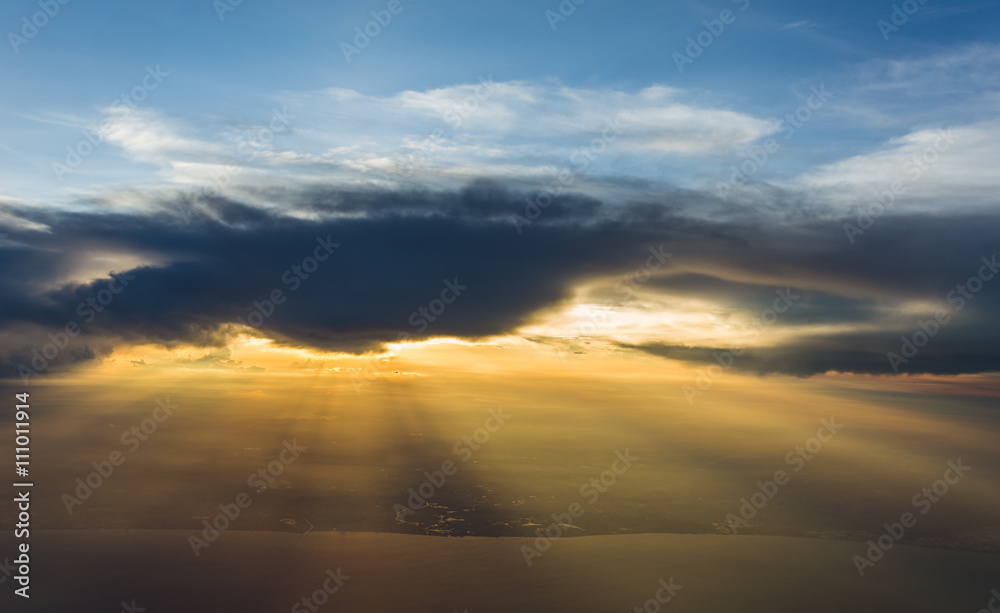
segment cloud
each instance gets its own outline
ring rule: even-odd
[[[784,184],[786,187],[810,194],[815,200],[854,210],[862,204],[865,210],[885,192],[893,192],[889,214],[901,211],[952,212],[957,207],[968,209],[981,209],[994,207],[993,196],[1000,187],[1000,179],[995,170],[1000,162],[1000,147],[995,136],[1000,128],[1000,121],[991,120],[964,126],[921,129],[891,140],[875,150],[816,168]],[[880,197],[888,203],[890,197]]]
[[[689,298],[712,304],[714,308],[747,313],[759,313],[771,306],[776,297],[776,289],[773,285],[732,281],[710,275],[686,272],[653,278],[645,286],[649,291],[676,298]],[[797,289],[795,307],[782,315],[782,326],[818,326],[830,324],[854,324],[878,321],[886,315],[886,310],[872,297],[850,297],[813,290]]]
[[[803,27],[816,27],[816,24],[808,20],[800,20],[791,22],[784,25],[777,30],[781,31],[800,28]]]
[[[702,154],[722,151],[777,130],[776,123],[729,110],[705,107],[683,102],[684,91],[661,86],[651,86],[633,93],[617,90],[594,90],[527,82],[494,82],[484,77],[482,84],[461,85],[422,92],[409,90],[385,98],[340,90],[302,94],[294,98],[301,109],[310,109],[309,125],[327,125],[321,118],[349,116],[364,117],[376,115],[383,124],[400,128],[392,137],[407,133],[406,128],[420,126],[410,137],[424,137],[436,128],[463,134],[462,140],[457,142],[464,152],[496,146],[510,154],[525,146],[557,150],[586,144],[604,129],[607,122],[619,117],[627,127],[618,146],[626,153],[655,151],[662,153]],[[317,98],[324,96],[328,97],[322,105]]]
[[[132,109],[122,106],[108,108],[104,112],[105,118],[101,125],[103,135],[109,143],[119,146],[133,159],[137,161],[162,165],[167,165],[173,162],[198,157],[205,159],[208,155],[215,159],[224,151],[222,146],[182,134],[185,127],[179,122],[163,117],[160,112],[144,109]]]
[[[878,337],[856,337],[822,338],[789,346],[745,349],[745,353],[733,358],[731,368],[760,375],[781,374],[804,377],[833,372],[882,375],[909,374],[923,374],[954,375],[971,373],[1000,371],[1000,355],[992,352],[963,350],[952,344],[947,352],[935,349],[920,352],[896,369],[887,357],[886,347],[894,347],[898,352],[899,338]],[[702,364],[719,365],[719,356],[728,352],[733,347],[691,347],[650,343],[641,345],[620,344],[622,348],[636,349],[664,358]],[[728,359],[724,356],[721,361],[728,364]]]
[[[258,199],[280,198],[282,208],[265,208],[227,199],[177,193],[166,199],[154,191],[144,209],[123,211],[6,209],[19,222],[2,228],[12,239],[0,244],[0,320],[5,374],[10,375],[71,321],[83,330],[52,363],[57,366],[107,355],[117,344],[197,345],[218,348],[203,359],[223,365],[227,342],[258,305],[263,314],[256,332],[283,344],[327,351],[362,352],[376,350],[405,334],[414,339],[447,336],[474,339],[512,333],[570,303],[579,287],[631,273],[650,247],[665,245],[674,255],[667,273],[650,279],[641,298],[695,298],[735,321],[765,309],[775,289],[791,287],[803,297],[776,325],[770,346],[755,347],[740,367],[761,372],[808,374],[830,370],[885,373],[884,357],[938,309],[950,309],[951,320],[905,372],[973,372],[995,369],[1000,337],[998,289],[989,284],[958,313],[945,296],[981,268],[980,257],[995,254],[1000,218],[997,214],[903,215],[878,221],[854,246],[845,239],[842,219],[826,220],[785,206],[780,212],[749,212],[745,204],[683,190],[666,191],[659,197],[612,203],[570,193],[558,197],[520,234],[510,217],[523,212],[527,194],[484,180],[459,190],[332,189],[321,184],[258,194]],[[108,276],[57,283],[81,253],[94,251],[157,262],[114,271],[132,277],[126,288],[111,295]],[[647,338],[629,345],[666,357],[698,361],[725,344],[681,346],[671,338]],[[323,262],[306,263],[329,242],[340,243]],[[447,285],[467,286],[451,302],[439,301]],[[99,312],[91,302],[103,294],[107,302]],[[715,219],[703,218],[706,204],[716,209]],[[268,306],[276,289],[285,299]]]
[[[366,351],[398,339],[400,331],[420,337],[409,316],[439,297],[446,283],[468,286],[458,301],[433,323],[432,334],[475,337],[511,331],[539,311],[565,300],[575,280],[613,268],[612,251],[649,238],[644,230],[615,233],[615,221],[585,217],[598,204],[576,197],[561,197],[548,210],[549,221],[527,236],[520,236],[508,217],[518,201],[493,186],[474,186],[460,193],[434,194],[315,192],[301,195],[310,202],[311,220],[273,212],[222,199],[179,200],[160,204],[156,214],[23,211],[23,216],[46,226],[46,232],[16,232],[30,247],[0,247],[0,267],[5,273],[0,301],[0,329],[22,331],[35,342],[9,342],[8,365],[25,360],[32,349],[48,343],[44,330],[60,330],[73,321],[85,331],[72,346],[100,341],[103,346],[125,343],[200,344],[222,346],[239,318],[247,319],[255,304],[270,300],[275,289],[286,296],[259,329],[281,343],[337,351]],[[126,288],[111,296],[107,278],[39,291],[79,253],[98,248],[111,252],[155,254],[164,264],[117,271],[131,277]],[[327,259],[313,271],[304,261],[319,251]],[[575,231],[605,245],[590,251]],[[17,263],[28,257],[43,265],[26,270]],[[334,252],[322,252],[328,241],[342,243]],[[91,303],[103,293],[108,299],[101,309]],[[308,273],[290,272],[304,266]]]
[[[1000,45],[972,43],[922,55],[907,55],[869,60],[860,66],[852,83],[841,86],[844,94],[835,105],[849,125],[862,126],[880,133],[891,127],[895,133],[923,126],[960,123],[969,125],[995,118],[1000,87]]]
[[[933,315],[913,318],[909,328],[901,321],[896,322],[896,329],[870,330],[863,333],[853,332],[799,337],[775,346],[753,346],[733,345],[712,347],[672,345],[664,343],[619,344],[623,347],[637,349],[665,358],[705,364],[719,364],[719,355],[733,349],[733,368],[762,375],[779,373],[803,377],[830,372],[885,375],[926,373],[944,375],[1000,371],[1000,353],[989,348],[988,343],[995,343],[998,338],[995,322],[977,316],[978,321],[936,324]],[[994,295],[988,305],[981,303],[979,315],[983,315],[983,309],[996,308],[999,302]],[[988,342],[976,341],[984,337],[990,338]],[[927,329],[933,331],[928,341]]]
[[[649,165],[650,159],[711,156],[726,153],[776,131],[779,122],[687,100],[692,97],[678,89],[655,85],[634,92],[566,87],[553,82],[495,82],[486,75],[478,83],[376,96],[339,88],[277,94],[271,113],[254,119],[202,118],[198,121],[170,116],[152,109],[106,109],[103,125],[108,142],[120,147],[132,161],[156,165],[167,185],[264,187],[283,177],[298,182],[324,180],[337,185],[356,182],[406,183],[413,166],[418,165],[424,185],[437,178],[441,186],[455,188],[478,176],[518,179],[549,178],[566,169],[578,174],[616,173],[622,167]]]

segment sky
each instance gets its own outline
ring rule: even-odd
[[[783,149],[750,179],[795,187],[822,187],[861,180],[846,164],[889,163],[904,156],[914,135],[946,126],[990,133],[995,105],[997,49],[993,36],[996,2],[924,3],[899,26],[893,25],[893,5],[854,2],[808,6],[790,2],[570,3],[563,7],[533,2],[440,3],[429,6],[406,0],[366,47],[355,47],[360,32],[387,3],[298,3],[292,7],[254,3],[175,2],[165,6],[114,2],[88,9],[70,1],[35,32],[22,21],[41,9],[33,2],[10,2],[2,9],[9,47],[0,60],[3,78],[10,84],[1,96],[5,198],[62,204],[136,184],[144,187],[188,185],[204,180],[207,165],[235,159],[234,149],[270,120],[274,108],[289,108],[295,119],[248,166],[309,179],[343,170],[346,180],[377,183],[380,158],[403,154],[442,127],[446,141],[430,162],[459,175],[453,183],[481,173],[509,177],[565,168],[567,153],[601,129],[603,120],[623,113],[637,128],[586,170],[588,177],[623,177],[695,187],[714,186],[749,146],[777,133]],[[69,173],[53,169],[83,137],[82,130],[108,126],[100,145]],[[778,122],[808,100],[812,87],[832,93],[795,133],[779,132]],[[968,141],[950,156],[955,165],[965,155],[982,174],[994,166],[978,149],[987,145]],[[482,95],[477,108],[461,112],[471,87],[485,79],[497,84],[495,93]],[[135,88],[140,101],[126,114],[113,108]],[[151,90],[141,86],[150,66],[160,70]],[[454,110],[462,122],[442,118]],[[732,24],[718,19],[728,9]]]
[[[237,530],[401,532],[416,535],[529,537],[580,498],[589,479],[625,453],[641,458],[573,524],[555,523],[575,537],[629,533],[742,534],[840,540],[863,549],[955,461],[975,467],[902,541],[911,545],[997,554],[1000,469],[996,405],[1000,392],[1000,188],[1000,1],[791,1],[359,0],[348,2],[11,0],[0,7],[0,352],[0,391],[32,394],[34,516],[46,528],[198,530],[242,489],[256,502]],[[400,514],[400,505],[445,460],[459,461],[460,471],[430,504]],[[736,529],[728,517],[780,470],[790,471],[791,485]],[[309,450],[269,486],[247,489],[246,473],[272,463],[295,440]],[[115,451],[129,459],[94,495],[80,496],[79,483]],[[690,576],[688,610],[704,610],[694,594],[732,591],[732,576]],[[497,541],[496,554],[527,572],[517,545]],[[752,596],[764,603],[787,583],[777,573]],[[135,448],[124,447],[134,424],[154,424]],[[14,438],[14,416],[0,411],[0,439]],[[604,568],[599,555],[572,563],[594,574]],[[854,577],[854,560],[823,559]],[[14,498],[4,498],[0,520],[15,518]],[[916,582],[938,587],[930,563]],[[108,559],[96,566],[112,578],[121,569]],[[267,597],[287,601],[276,583]],[[165,420],[155,407],[178,407]],[[514,415],[492,430],[490,418]]]
[[[422,4],[295,4],[183,2],[51,5],[50,16],[32,2],[5,4],[9,48],[0,61],[7,86],[0,95],[4,302],[2,318],[7,373],[23,364],[46,326],[62,327],[81,315],[73,307],[108,284],[110,271],[137,276],[144,290],[115,295],[114,316],[87,321],[69,350],[90,358],[139,341],[221,348],[270,287],[292,289],[284,269],[308,256],[314,238],[344,245],[298,294],[252,332],[280,344],[351,353],[385,350],[387,343],[428,335],[473,340],[512,333],[548,339],[598,336],[610,346],[702,363],[748,326],[758,348],[736,368],[807,376],[824,372],[957,374],[996,370],[995,295],[988,283],[995,269],[998,68],[1000,48],[993,39],[997,2],[804,6],[791,3],[493,3]],[[445,277],[476,287],[433,327],[408,317],[434,297]],[[929,316],[942,334],[915,357],[899,353]],[[773,293],[785,288],[787,316],[761,321]],[[988,291],[971,293],[962,284],[977,274]]]

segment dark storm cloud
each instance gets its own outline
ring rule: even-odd
[[[221,347],[236,320],[243,319],[279,289],[285,298],[259,326],[260,332],[284,344],[361,353],[397,339],[403,332],[420,337],[410,315],[440,297],[448,284],[467,286],[424,333],[473,338],[509,332],[566,299],[581,280],[625,275],[644,259],[649,247],[662,245],[674,254],[668,273],[651,279],[649,289],[662,293],[699,297],[729,308],[750,312],[764,307],[776,287],[794,286],[804,298],[778,325],[853,324],[883,327],[878,333],[854,331],[803,340],[748,356],[741,367],[758,372],[809,374],[831,370],[879,372],[878,358],[898,346],[899,334],[916,328],[917,316],[901,315],[900,304],[938,299],[977,270],[980,257],[995,254],[998,217],[884,217],[852,246],[837,220],[823,221],[804,213],[805,207],[765,207],[759,216],[707,195],[677,190],[633,204],[606,203],[583,196],[558,197],[518,234],[511,215],[523,214],[527,198],[486,180],[454,192],[308,189],[260,191],[255,199],[274,202],[271,210],[231,200],[180,195],[150,202],[143,213],[92,208],[73,212],[6,208],[7,213],[47,229],[0,228],[11,236],[0,247],[0,333],[7,376],[72,321],[82,329],[52,363],[103,356],[118,342],[185,343]],[[907,372],[971,372],[997,369],[997,291],[990,285],[905,368]],[[157,263],[115,272],[129,285],[111,296],[108,277],[85,283],[61,284],[83,254],[99,251]],[[680,348],[668,340],[642,348],[663,356],[697,361],[705,359],[702,350]],[[309,256],[330,254],[306,279],[292,283],[293,270]],[[102,312],[87,304],[101,294],[112,299]],[[708,207],[722,215],[713,222],[701,216]]]
[[[779,347],[747,348],[741,355],[733,357],[730,368],[762,375],[773,374],[785,374],[802,377],[831,372],[871,374],[917,374],[926,373],[944,375],[1000,371],[1000,352],[985,347],[971,348],[961,340],[961,335],[951,334],[946,330],[904,362],[893,363],[886,356],[890,351],[901,355],[902,340],[899,334],[850,335],[822,338],[809,338]],[[729,364],[730,360],[720,356],[733,347],[688,347],[655,343],[639,345],[620,344],[625,348],[639,349],[650,354],[670,359],[706,364]]]
[[[769,285],[753,284],[726,280],[706,274],[683,273],[652,278],[646,285],[671,295],[710,301],[721,307],[754,313],[758,313],[771,306],[776,297],[776,288]],[[795,308],[787,310],[781,317],[781,325],[808,325],[875,321],[886,315],[885,310],[874,298],[853,299],[818,291],[796,290]]]
[[[570,288],[580,279],[617,270],[649,246],[681,231],[698,234],[698,222],[663,223],[659,229],[632,228],[619,218],[595,215],[599,202],[575,197],[558,199],[532,231],[519,235],[509,217],[517,205],[512,196],[489,184],[479,183],[459,193],[330,192],[301,195],[310,205],[293,207],[298,216],[289,216],[221,199],[160,202],[147,214],[18,211],[19,216],[48,227],[48,232],[18,230],[16,244],[0,248],[0,267],[5,273],[0,301],[0,328],[8,333],[4,360],[8,368],[26,362],[32,350],[49,342],[47,331],[63,330],[67,322],[76,322],[83,332],[54,363],[85,347],[125,342],[222,344],[226,325],[249,319],[255,301],[263,305],[277,289],[285,297],[258,329],[282,343],[358,353],[398,339],[401,332],[421,337],[410,316],[439,297],[448,285],[468,286],[427,329],[425,334],[476,337],[508,331],[568,297]],[[42,290],[68,270],[77,254],[95,250],[142,255],[167,263],[119,271],[118,293],[109,294],[109,278]],[[316,254],[326,258],[313,273],[298,274],[294,268]],[[103,293],[111,299],[106,306],[90,302]]]

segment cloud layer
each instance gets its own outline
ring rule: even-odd
[[[970,283],[969,278],[993,274],[982,258],[994,262],[1000,215],[894,215],[879,219],[852,244],[844,234],[844,220],[828,220],[791,207],[751,214],[737,202],[724,202],[708,194],[676,190],[656,199],[607,202],[576,195],[559,196],[520,232],[511,217],[523,214],[528,195],[485,180],[456,191],[345,189],[311,186],[257,194],[257,199],[280,198],[281,209],[189,194],[149,195],[142,211],[50,211],[7,205],[2,218],[7,238],[0,245],[0,326],[5,374],[11,376],[72,321],[82,330],[50,363],[56,365],[103,356],[116,345],[149,343],[223,346],[241,320],[280,343],[327,351],[366,352],[403,338],[450,336],[473,339],[511,333],[578,298],[576,288],[622,279],[645,260],[650,247],[662,246],[675,256],[642,285],[631,308],[645,309],[655,318],[662,301],[688,300],[716,314],[737,338],[745,323],[769,309],[777,290],[787,289],[800,298],[773,321],[735,366],[760,373],[816,374],[830,370],[871,373],[952,373],[998,370],[998,293],[992,280]],[[641,342],[623,342],[611,335],[606,340],[672,359],[706,362],[730,344],[715,337],[711,345],[647,334]],[[896,365],[886,358],[942,311],[948,316],[925,346]],[[703,219],[706,203],[719,212],[714,222]],[[979,286],[959,307],[955,292],[968,292]],[[612,309],[624,306],[620,295],[605,302]],[[282,302],[268,307],[278,289]],[[110,269],[123,280],[111,282]]]

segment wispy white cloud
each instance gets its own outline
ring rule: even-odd
[[[177,162],[196,159],[217,159],[224,149],[221,143],[184,135],[185,127],[181,122],[172,120],[153,110],[137,109],[129,109],[125,107],[116,107],[105,110],[106,119],[103,125],[103,134],[109,143],[120,146],[133,160],[160,165],[167,165]]]
[[[109,110],[107,139],[122,148],[132,160],[161,166],[161,175],[180,183],[204,182],[228,166],[236,165],[243,170],[302,176],[384,179],[408,156],[420,155],[422,178],[517,174],[528,176],[580,169],[579,158],[574,164],[573,153],[592,147],[599,148],[586,168],[590,172],[617,172],[615,166],[661,157],[698,157],[722,153],[776,131],[778,122],[727,109],[701,106],[683,101],[683,92],[658,85],[635,92],[570,88],[551,83],[483,81],[424,91],[404,91],[390,96],[373,96],[343,89],[283,93],[277,97],[280,106],[289,108],[290,128],[261,145],[254,135],[268,124],[232,126],[225,119],[196,127],[152,110]],[[252,144],[253,156],[243,155]]]
[[[838,205],[852,206],[873,201],[876,193],[892,191],[895,183],[895,204],[901,212],[923,211],[942,212],[963,208],[995,207],[995,196],[1000,188],[1000,176],[996,171],[1000,163],[1000,120],[991,120],[947,129],[937,128],[920,129],[890,140],[875,150],[816,168],[789,182],[784,186],[808,192],[813,198]]]
[[[972,44],[925,56],[873,60],[860,67],[854,84],[843,87],[844,93],[833,107],[856,125],[878,128],[901,126],[908,129],[920,124],[959,120],[965,123],[995,117],[1000,107],[997,96],[1000,91],[1000,45]]]
[[[788,23],[778,29],[780,31],[805,27],[816,27],[816,24],[808,20],[801,20]]]

